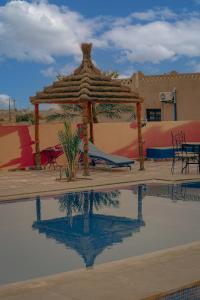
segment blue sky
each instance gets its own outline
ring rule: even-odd
[[[16,100],[17,108],[30,107],[29,98],[44,87],[54,81],[57,73],[69,74],[79,65],[81,58],[79,43],[86,42],[92,42],[94,46],[93,58],[98,67],[106,71],[117,70],[122,77],[130,76],[137,71],[141,71],[147,74],[156,74],[168,72],[175,70],[179,72],[200,72],[200,0],[150,0],[146,1],[130,0],[117,1],[113,0],[74,0],[24,1],[18,0],[4,1],[0,0],[0,107],[7,107],[9,97]]]

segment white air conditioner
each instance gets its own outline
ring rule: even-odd
[[[160,92],[159,94],[160,102],[171,103],[173,103],[174,99],[174,97],[173,92]]]

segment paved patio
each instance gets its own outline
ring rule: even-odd
[[[101,169],[92,169],[89,177],[83,177],[81,171],[79,172],[77,180],[73,182],[68,182],[65,180],[57,180],[59,177],[59,171],[50,170],[32,171],[0,171],[0,201],[16,199],[22,199],[40,194],[41,195],[55,194],[77,189],[86,189],[92,187],[107,186],[117,184],[127,184],[140,182],[157,181],[161,182],[165,181],[169,182],[187,180],[196,180],[200,179],[200,174],[198,174],[195,166],[192,166],[189,174],[181,174],[179,165],[178,164],[174,175],[171,174],[171,161],[160,162],[148,161],[145,164],[145,171],[139,171],[139,164],[136,162],[131,172],[127,169],[120,169],[106,170],[105,168]]]

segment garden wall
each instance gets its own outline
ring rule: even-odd
[[[34,165],[34,125],[11,125],[9,126],[0,126],[0,169],[11,169],[28,167]],[[137,133],[137,126],[136,121],[132,123],[100,123],[94,125],[95,141],[96,146],[108,153],[112,153],[129,157],[138,158]],[[186,134],[187,141],[200,141],[200,121],[167,121],[165,122],[150,122],[142,129],[143,133],[144,147],[144,155],[146,155],[146,149],[150,147],[158,147],[171,146],[171,131],[178,132],[176,131],[183,130]],[[58,144],[57,131],[62,129],[63,123],[46,123],[40,125],[40,147],[41,151],[47,148]],[[65,160],[63,155],[57,159],[62,163]]]

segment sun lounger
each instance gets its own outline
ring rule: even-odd
[[[106,154],[106,153],[98,149],[95,145],[90,142],[89,143],[89,149],[88,154],[92,161],[93,165],[94,165],[98,162],[103,161],[108,165],[113,168],[126,167],[128,167],[131,171],[131,165],[133,165],[135,161],[129,158],[122,156],[114,155],[110,154]],[[80,150],[83,154],[83,144],[81,142],[80,148]]]

